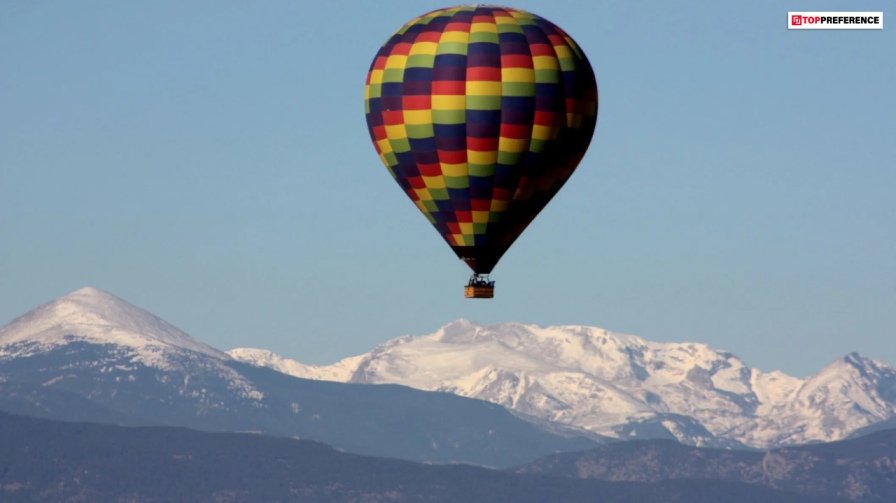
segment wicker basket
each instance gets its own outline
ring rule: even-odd
[[[493,298],[494,294],[494,286],[465,286],[465,298]]]

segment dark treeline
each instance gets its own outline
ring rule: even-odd
[[[843,441],[787,447],[765,451],[732,450],[697,448],[670,441],[654,440],[612,443],[582,452],[557,454],[517,468],[516,472],[547,474],[587,479],[650,482],[683,479],[707,479],[758,484],[815,496],[839,495],[864,503],[896,503],[896,429],[890,429]]]
[[[463,465],[432,465],[342,453],[321,443],[248,434],[199,432],[181,428],[155,427],[130,428],[96,424],[60,422],[0,413],[0,500],[8,502],[59,501],[125,502],[256,502],[469,502],[660,503],[680,501],[742,503],[761,501],[768,503],[830,503],[847,501],[835,498],[807,497],[759,486],[731,482],[682,480],[656,484],[572,479],[552,475],[522,474]]]

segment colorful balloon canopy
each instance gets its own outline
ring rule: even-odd
[[[596,79],[585,55],[571,37],[553,23],[525,11],[495,6],[461,6],[433,11],[408,22],[393,35],[379,51],[370,68],[366,86],[366,118],[372,140],[381,159],[396,181],[457,254],[477,274],[488,274],[521,233],[566,182],[585,153],[595,129],[598,104]]]

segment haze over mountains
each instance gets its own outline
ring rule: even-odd
[[[424,390],[443,391],[494,402],[532,420],[565,425],[589,433],[618,438],[667,438],[698,446],[766,448],[840,439],[859,429],[896,417],[896,369],[854,353],[833,362],[812,377],[800,379],[779,371],[765,372],[751,368],[733,354],[695,343],[658,343],[593,327],[575,326],[541,327],[517,323],[501,323],[484,327],[461,319],[429,335],[401,337],[382,344],[369,353],[345,359],[330,366],[308,366],[263,350],[239,348],[228,353],[238,360],[304,378],[359,383],[396,383]]]

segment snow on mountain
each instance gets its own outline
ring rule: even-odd
[[[164,320],[109,293],[93,287],[86,287],[40,306],[0,328],[0,361],[40,354],[78,342],[107,346],[108,350],[105,359],[93,363],[113,369],[136,369],[138,365],[163,370],[174,370],[183,373],[184,382],[182,391],[189,389],[191,376],[204,372],[216,374],[241,396],[251,399],[260,399],[262,394],[238,374],[223,363],[233,360],[227,353],[197,341]]]
[[[704,445],[768,447],[843,438],[851,431],[896,415],[896,370],[855,354],[832,364],[810,379],[798,379],[777,371],[766,373],[750,368],[732,354],[694,343],[658,343],[593,327],[575,326],[542,327],[517,323],[482,326],[460,319],[427,336],[404,336],[385,343],[369,353],[343,360],[331,366],[307,366],[267,352],[243,349],[231,351],[233,358],[305,378],[366,383],[396,383],[425,390],[444,391],[498,403],[527,418],[557,423],[596,434],[614,437],[669,437],[693,445]]]
[[[801,418],[797,431],[805,430],[819,432],[823,438],[843,438],[856,429],[894,417],[894,404],[896,400],[896,370],[882,363],[852,353],[823,368],[819,373],[807,380],[793,396],[785,410]]]
[[[52,346],[64,345],[74,340],[80,340],[103,344],[115,344],[136,349],[163,348],[193,351],[220,359],[230,359],[227,354],[195,340],[175,327],[145,310],[138,308],[107,292],[93,287],[85,287],[39,307],[14,320],[0,329],[0,349],[26,342],[31,351]]]
[[[840,439],[858,429],[896,418],[896,369],[853,353],[831,364],[809,379],[799,379],[780,372],[763,372],[749,367],[732,354],[695,343],[658,343],[593,327],[575,326],[541,327],[514,322],[483,326],[460,319],[427,336],[401,336],[366,353],[326,366],[304,365],[268,351],[242,348],[225,353],[197,341],[156,316],[109,293],[89,286],[43,305],[0,328],[0,363],[66,348],[73,355],[84,349],[74,343],[87,343],[98,349],[88,354],[98,359],[80,363],[132,379],[141,366],[168,372],[157,378],[182,381],[177,393],[187,395],[211,393],[202,379],[223,383],[225,388],[249,400],[260,400],[264,395],[228,365],[235,360],[308,379],[361,383],[391,383],[485,400],[504,406],[532,422],[618,438],[672,438],[693,445],[770,447]],[[208,404],[223,402],[209,397]]]
[[[559,428],[544,428],[518,418],[496,405],[442,393],[428,393],[406,387],[332,383],[293,378],[270,369],[247,365],[194,339],[150,313],[96,288],[85,288],[34,309],[0,329],[0,411],[57,419],[136,425],[170,425],[212,431],[247,431],[317,440],[351,452],[427,462],[460,462],[499,467],[513,466],[552,453],[592,447],[597,443]],[[321,378],[349,380],[357,364],[348,359],[343,367],[279,366],[294,372],[315,373]],[[278,366],[276,355],[261,350],[234,352],[259,364]]]
[[[362,357],[348,358],[330,366],[320,366],[306,365],[290,359],[282,357],[268,350],[245,348],[237,348],[227,352],[230,356],[239,361],[257,366],[270,368],[279,372],[301,378],[330,381],[343,382],[349,381],[356,365]]]
[[[141,366],[162,371],[175,371],[183,381],[179,388],[179,393],[200,396],[207,392],[190,381],[201,375],[214,375],[237,395],[250,400],[260,400],[263,394],[225,363],[234,360],[226,353],[194,339],[164,320],[145,310],[132,305],[110,293],[93,287],[85,287],[46,304],[41,305],[0,328],[0,362],[42,354],[77,343],[85,343],[104,348],[102,353],[94,353],[95,361],[72,362],[73,366],[95,366],[107,372],[136,372]]]

